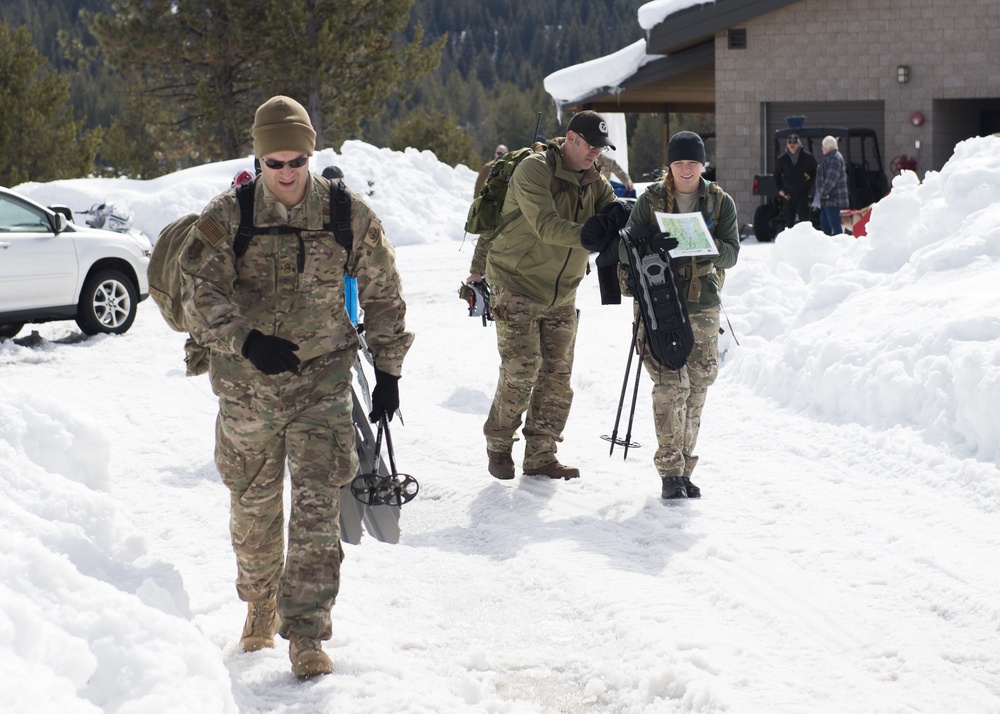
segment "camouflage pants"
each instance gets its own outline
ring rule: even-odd
[[[575,306],[547,307],[498,286],[492,293],[492,311],[495,318],[498,347],[501,359],[498,383],[491,409],[484,427],[488,450],[499,452],[510,452],[523,416],[528,411],[522,431],[525,439],[524,469],[531,469],[544,466],[556,459],[557,442],[562,441],[562,433],[569,415],[573,394],[570,383],[578,319]]]
[[[231,494],[231,537],[238,564],[237,591],[242,600],[253,602],[277,596],[281,636],[294,633],[327,639],[332,635],[331,612],[339,589],[342,554],[339,530],[340,487],[355,476],[358,468],[353,427],[350,367],[355,357],[343,351],[312,360],[295,375],[262,376],[239,392],[235,386],[220,394],[220,408],[216,430],[216,465]],[[291,480],[287,556],[284,541],[284,479],[286,458]]]
[[[654,464],[661,477],[691,475],[699,458],[693,453],[697,442],[702,413],[709,386],[714,383],[718,373],[719,308],[690,314],[694,346],[685,366],[677,371],[668,370],[647,355],[643,361],[647,371],[653,380],[652,400],[658,447],[654,457]]]

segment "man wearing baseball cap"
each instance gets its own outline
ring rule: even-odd
[[[569,413],[573,394],[570,383],[577,326],[576,290],[586,271],[589,252],[581,246],[580,232],[587,219],[616,200],[613,190],[593,164],[605,146],[613,148],[603,116],[590,110],[574,115],[564,136],[549,140],[547,150],[525,158],[513,172],[502,210],[504,224],[494,236],[486,261],[486,277],[492,291],[491,300],[501,361],[496,392],[484,429],[487,445],[489,474],[504,481],[515,476],[512,448],[520,427],[525,440],[523,475],[567,479],[579,477],[579,469],[561,464],[555,456]]]
[[[188,235],[180,256],[182,299],[193,337],[211,350],[209,376],[219,403],[214,461],[231,494],[230,531],[238,567],[235,589],[249,607],[240,642],[246,652],[274,647],[275,633],[288,639],[292,671],[300,680],[332,672],[334,666],[320,644],[332,636],[331,611],[339,589],[342,552],[339,530],[340,489],[357,475],[351,369],[360,343],[345,306],[344,276],[357,278],[360,305],[365,309],[366,338],[374,355],[377,384],[372,393],[372,421],[391,417],[399,405],[398,382],[412,335],[405,330],[405,308],[392,247],[379,220],[360,195],[350,191],[350,246],[341,246],[324,212],[331,200],[331,181],[308,171],[316,136],[305,108],[291,97],[275,96],[257,108],[252,135],[262,174],[250,184],[232,188],[210,201]],[[253,231],[245,251],[237,254],[236,239],[242,213],[236,191],[253,188]],[[286,555],[283,490],[286,461],[291,480],[291,502]]]
[[[602,149],[606,147],[616,150],[615,146],[611,143],[608,132],[608,125],[600,114],[591,110],[585,110],[574,115],[567,128],[567,139],[572,131],[593,147]]]
[[[786,137],[786,149],[777,160],[775,170],[775,184],[779,195],[784,199],[783,214],[786,228],[790,228],[797,222],[809,220],[809,205],[812,199],[817,171],[817,162],[813,155],[802,148],[799,136],[793,132]]]

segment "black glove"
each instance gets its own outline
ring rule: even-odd
[[[596,214],[586,221],[581,231],[581,246],[591,252],[601,252],[607,248],[627,222],[631,211],[631,205],[615,201],[606,205]]]
[[[293,353],[299,349],[297,345],[290,341],[276,336],[264,335],[254,328],[248,335],[242,347],[242,355],[250,361],[258,370],[267,375],[275,375],[285,372],[297,372],[301,360]]]
[[[632,209],[632,204],[616,200],[602,208],[599,213],[608,215],[611,226],[617,230],[625,227]]]
[[[384,415],[391,422],[394,415],[399,406],[398,382],[400,378],[382,371],[375,367],[376,385],[372,392],[372,410],[368,417],[372,423],[378,423]]]
[[[584,224],[581,230],[581,236],[580,241],[583,248],[592,252],[599,252],[605,248],[610,240],[613,234],[610,227],[610,219],[607,213],[597,213],[589,218]]]
[[[677,239],[671,237],[653,224],[643,224],[623,229],[619,234],[623,240],[627,237],[638,248],[645,253],[662,250],[668,251],[675,249],[678,245]]]

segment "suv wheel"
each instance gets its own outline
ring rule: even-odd
[[[0,338],[12,338],[16,336],[24,326],[24,323],[0,323]]]
[[[138,303],[136,290],[129,278],[117,269],[100,270],[87,278],[82,291],[76,321],[80,329],[87,335],[105,334],[122,334],[130,328],[136,316]]]

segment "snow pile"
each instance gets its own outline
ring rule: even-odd
[[[343,170],[345,182],[354,190],[365,195],[374,204],[398,205],[404,210],[388,212],[380,216],[395,245],[408,245],[437,239],[419,229],[442,222],[442,206],[451,206],[455,196],[464,192],[472,195],[467,185],[475,180],[475,172],[464,166],[451,167],[438,161],[432,151],[409,148],[402,152],[372,146],[361,141],[345,141],[338,153],[331,148],[317,153],[309,165],[317,175],[328,166],[337,165]],[[243,170],[254,172],[253,158],[249,157],[190,168],[151,180],[116,179],[62,180],[44,184],[26,183],[16,187],[18,191],[44,205],[66,205],[77,213],[105,200],[108,195],[119,195],[127,201],[135,213],[135,227],[153,239],[169,223],[187,213],[199,213],[210,200],[230,186],[234,177]],[[83,224],[83,216],[77,216],[77,222]]]
[[[171,565],[147,557],[144,537],[126,520],[108,491],[111,444],[101,430],[82,420],[79,412],[50,399],[21,394],[19,399],[0,401],[0,520],[4,525],[3,545],[0,549],[0,666],[5,671],[4,710],[12,712],[43,711],[107,711],[143,713],[154,711],[236,711],[219,655],[189,621],[191,615],[180,578]],[[0,344],[0,362],[11,355],[13,345]],[[177,680],[189,683],[178,691]]]
[[[891,193],[874,207],[866,238],[828,238],[803,223],[779,235],[765,274],[735,270],[725,292],[743,295],[741,303],[727,302],[737,333],[746,335],[745,349],[737,351],[729,374],[783,405],[807,410],[820,419],[851,422],[882,429],[900,425],[921,430],[929,442],[974,458],[1000,463],[1000,308],[995,287],[1000,259],[1000,138],[987,137],[965,140],[940,172],[928,172],[922,184],[911,171],[895,178]]]

